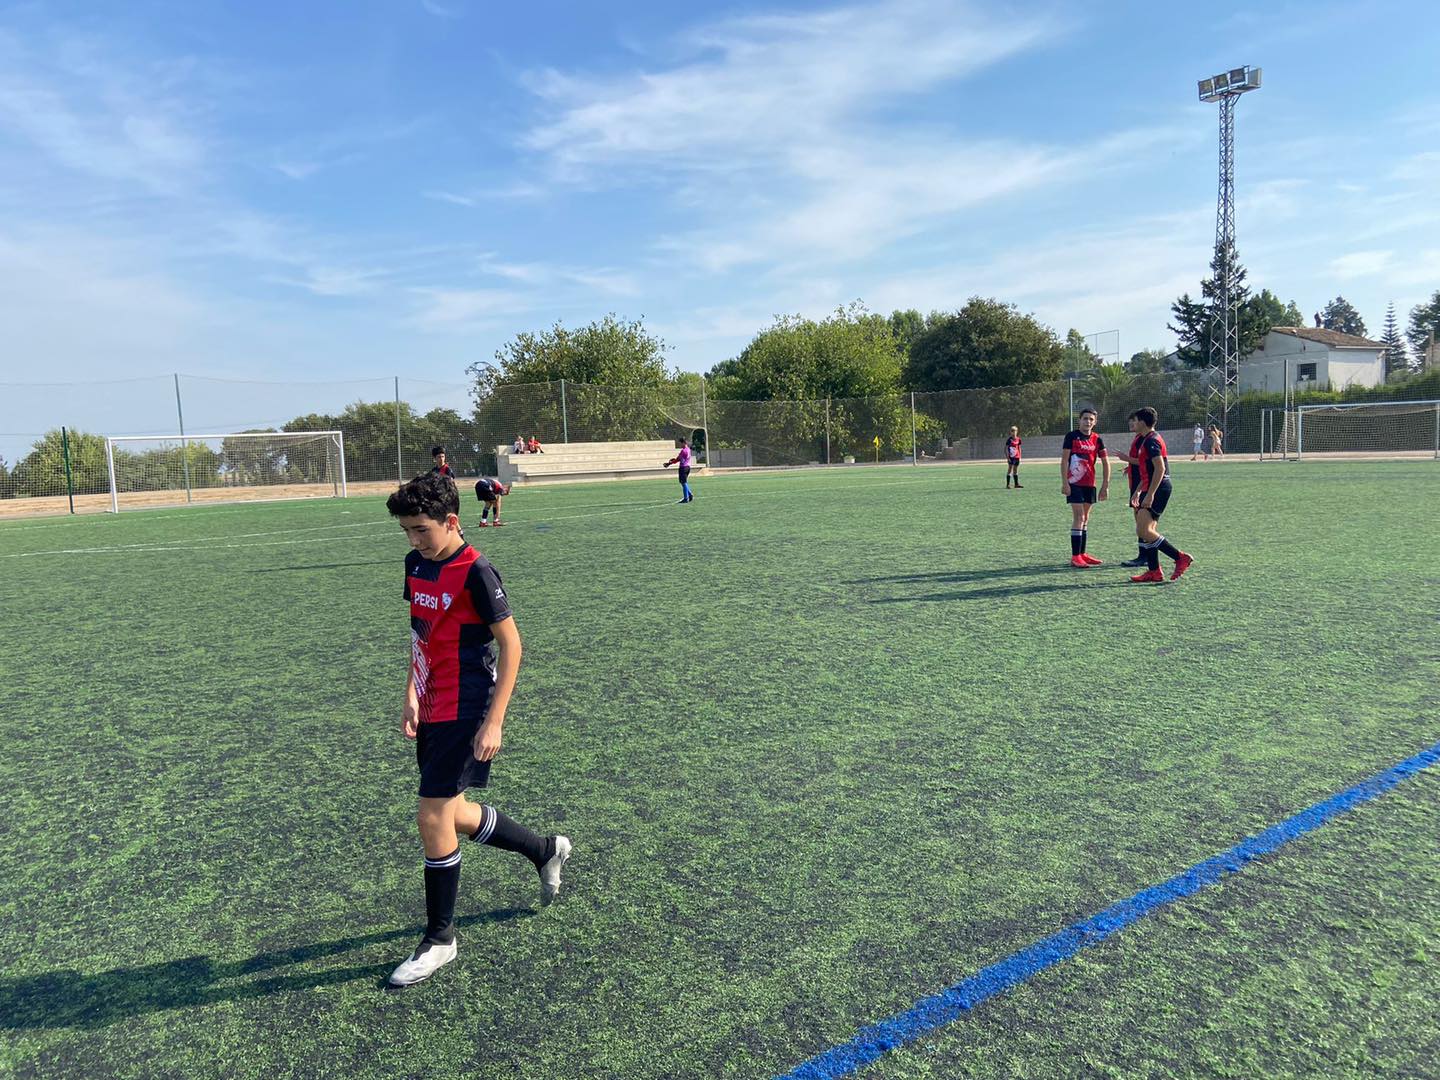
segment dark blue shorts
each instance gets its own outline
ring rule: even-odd
[[[1097,500],[1097,487],[1071,484],[1071,494],[1065,498],[1068,504],[1094,504]]]
[[[1165,510],[1172,493],[1172,487],[1170,481],[1166,478],[1156,491],[1152,505],[1147,511],[1154,519],[1158,520]],[[1143,493],[1137,491],[1136,498],[1143,498]],[[1145,509],[1140,507],[1136,509]]]
[[[420,775],[419,794],[421,798],[450,798],[471,787],[487,787],[492,762],[481,762],[473,756],[473,741],[480,724],[481,717],[436,723],[423,723],[418,726],[416,753]]]

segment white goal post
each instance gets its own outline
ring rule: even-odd
[[[343,433],[337,430],[297,432],[248,432],[205,435],[141,436],[110,436],[104,439],[112,512],[118,512],[124,503],[146,506],[177,502],[183,492],[184,502],[298,498],[328,495],[344,498],[347,494]]]
[[[1414,458],[1440,460],[1440,400],[1419,400],[1295,406],[1288,410],[1270,410],[1268,436],[1262,419],[1261,456],[1292,459],[1330,457]]]

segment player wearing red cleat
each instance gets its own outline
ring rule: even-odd
[[[1078,569],[1101,565],[1101,561],[1085,554],[1090,508],[1095,502],[1107,500],[1110,477],[1110,462],[1102,439],[1094,430],[1098,417],[1095,410],[1087,407],[1080,412],[1078,428],[1067,434],[1064,440],[1060,465],[1062,482],[1062,492],[1072,509],[1071,543],[1072,547],[1071,565]],[[1103,465],[1103,481],[1096,492],[1096,468],[1097,460]]]
[[[1170,499],[1172,487],[1168,471],[1168,458],[1163,438],[1154,430],[1158,417],[1154,408],[1142,407],[1131,414],[1136,433],[1141,439],[1138,455],[1139,484],[1131,499],[1136,511],[1137,536],[1146,555],[1148,571],[1131,578],[1136,583],[1164,581],[1164,577],[1159,568],[1159,557],[1162,553],[1176,561],[1175,571],[1170,580],[1180,577],[1194,560],[1173,546],[1158,530],[1158,521]]]
[[[1018,470],[1021,462],[1023,441],[1019,436],[1018,427],[1012,426],[1009,430],[1009,435],[1006,441],[1007,468],[1006,485],[1008,490],[1011,486],[1012,478],[1016,489],[1023,488],[1019,481]]]

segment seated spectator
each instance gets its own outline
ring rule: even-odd
[[[511,454],[522,454],[527,452],[525,441],[523,437],[518,434],[511,448]]]
[[[531,453],[544,453],[543,449],[537,438],[532,434],[526,446],[526,452]]]

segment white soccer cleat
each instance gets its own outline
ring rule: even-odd
[[[449,944],[442,944],[422,942],[411,956],[392,972],[388,981],[391,987],[407,987],[425,980],[446,964],[454,960],[458,953],[457,940],[453,938]]]
[[[539,870],[541,886],[540,904],[547,907],[554,901],[560,889],[562,868],[571,853],[572,843],[567,837],[560,835],[555,838],[555,853]]]

